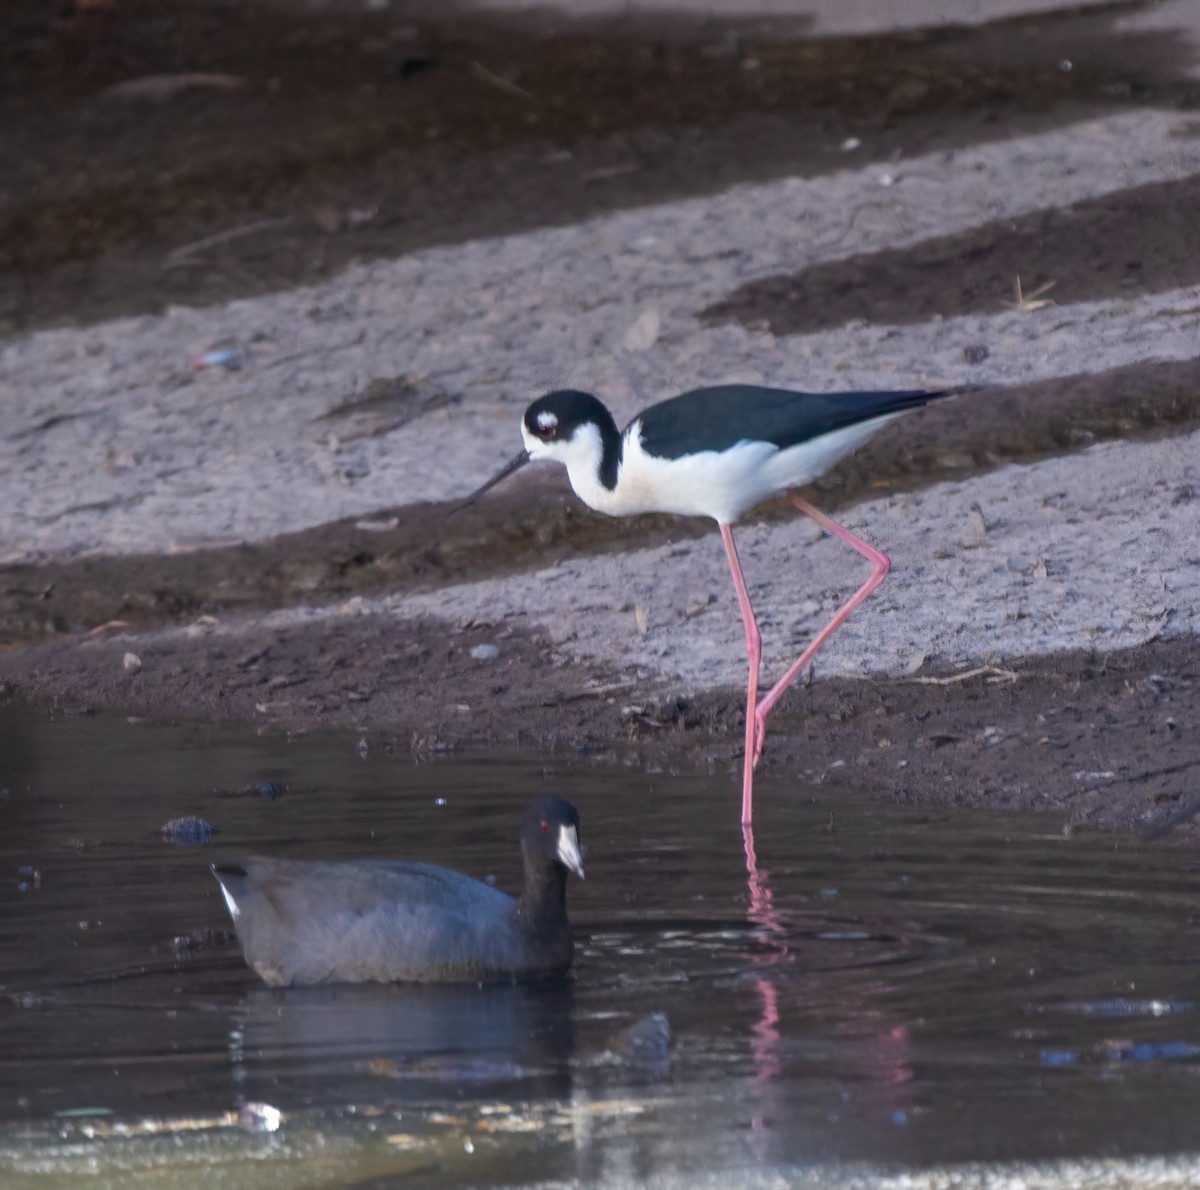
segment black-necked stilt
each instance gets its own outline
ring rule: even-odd
[[[653,511],[714,518],[720,527],[741,610],[749,661],[742,813],[743,826],[752,823],[752,774],[764,747],[766,717],[830,636],[885,578],[890,567],[889,558],[792,491],[821,476],[883,426],[907,411],[967,389],[820,394],[733,384],[695,390],[650,406],[619,431],[610,411],[592,394],[570,390],[551,391],[528,406],[521,425],[525,449],[463,503],[468,504],[527,462],[548,458],[565,465],[574,492],[593,509],[616,517]],[[871,565],[871,575],[761,700],[757,700],[762,641],[736,551],[731,526],[744,513],[767,498],[786,492],[796,507],[863,555]]]

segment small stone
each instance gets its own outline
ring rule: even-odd
[[[660,313],[655,309],[648,309],[643,312],[629,328],[624,336],[623,345],[627,351],[645,351],[654,346],[658,339],[661,325]]]
[[[137,655],[131,652],[125,652],[123,659],[123,667],[127,673],[134,674],[138,672],[142,669],[142,661]]]
[[[500,654],[500,650],[497,645],[489,643],[484,643],[475,646],[470,649],[469,654],[472,659],[482,661],[488,661],[496,659]]]

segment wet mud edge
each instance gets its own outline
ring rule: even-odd
[[[740,672],[726,686],[691,698],[658,695],[634,674],[563,662],[537,633],[509,627],[351,615],[331,621],[228,635],[107,632],[0,652],[0,702],[30,701],[57,715],[112,711],[153,721],[182,718],[253,724],[282,733],[326,728],[366,733],[372,746],[418,762],[465,751],[516,747],[544,751],[548,762],[632,750],[651,767],[724,770],[729,773],[731,816],[738,800],[744,706]],[[1200,795],[1200,639],[1172,635],[1129,650],[992,660],[995,668],[971,677],[925,670],[911,677],[817,680],[790,693],[772,717],[761,773],[764,799],[795,782],[795,796],[811,798],[814,786],[849,787],[901,803],[1049,811],[1059,816],[1064,830],[1128,828],[1152,838],[1196,842]],[[496,656],[472,657],[478,645],[495,646]]]

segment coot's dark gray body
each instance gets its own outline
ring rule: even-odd
[[[576,810],[560,798],[546,798],[534,805],[525,817],[521,837],[525,866],[525,889],[517,900],[464,874],[430,864],[373,860],[349,862],[290,861],[256,857],[212,868],[229,907],[248,964],[271,986],[345,982],[432,982],[537,978],[565,974],[573,957],[572,930],[566,913],[565,890],[568,869],[583,876]]]

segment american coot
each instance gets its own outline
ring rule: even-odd
[[[461,873],[428,864],[374,860],[334,863],[253,858],[212,867],[232,916],[248,964],[271,986],[347,982],[437,982],[532,978],[564,974],[573,956],[572,930],[567,916],[565,893],[568,871],[584,877],[577,811],[567,800],[548,796],[535,803],[524,816],[521,837],[526,885],[517,899]]]

